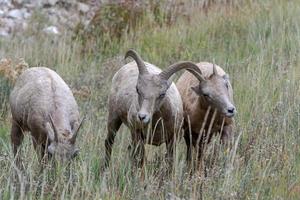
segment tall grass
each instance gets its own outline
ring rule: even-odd
[[[24,172],[20,173],[15,169],[9,138],[10,124],[10,115],[2,106],[0,112],[3,113],[0,123],[0,196],[4,199],[18,198],[35,199],[50,199],[54,198],[83,199],[197,199],[300,199],[300,83],[300,58],[299,54],[300,28],[300,2],[293,0],[289,1],[280,0],[248,1],[237,6],[212,6],[206,13],[196,8],[190,10],[191,20],[181,19],[171,26],[147,26],[142,23],[132,32],[127,33],[120,39],[105,44],[95,40],[97,47],[86,52],[80,40],[72,38],[68,35],[53,38],[38,34],[29,38],[13,38],[9,41],[0,40],[0,57],[23,58],[32,66],[44,65],[53,68],[74,88],[88,86],[92,95],[87,99],[78,98],[82,115],[87,113],[87,119],[77,141],[81,149],[80,156],[69,166],[59,166],[55,171],[50,166],[41,171],[30,137],[26,137],[20,152],[23,159]],[[104,173],[100,173],[100,167],[104,159],[104,141],[106,134],[106,103],[112,75],[124,64],[123,55],[128,48],[136,48],[144,59],[163,68],[178,60],[207,61],[214,61],[229,73],[234,90],[234,100],[239,113],[236,117],[236,131],[234,147],[229,151],[225,149],[215,139],[209,146],[206,153],[207,176],[197,176],[189,177],[185,170],[185,144],[181,140],[176,150],[176,161],[174,173],[169,179],[161,173],[166,166],[164,159],[165,147],[146,146],[148,160],[145,169],[136,172],[132,173],[127,151],[127,147],[130,141],[130,134],[125,126],[121,127],[117,135],[112,154],[111,167]],[[7,105],[7,87],[3,88],[1,83],[1,104]],[[144,181],[140,177],[143,170],[145,174]]]

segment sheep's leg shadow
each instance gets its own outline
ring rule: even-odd
[[[21,128],[17,122],[13,121],[12,123],[11,132],[11,142],[12,144],[13,152],[16,162],[17,167],[21,169],[22,167],[22,162],[18,151],[21,144],[22,144],[24,137],[24,136],[23,132]]]
[[[105,140],[105,163],[101,170],[104,171],[109,165],[111,157],[112,149],[112,148],[116,134],[120,127],[122,123],[121,119],[117,117],[118,118],[113,119],[112,120],[110,116],[108,118],[108,122],[107,127],[108,131],[107,136]]]

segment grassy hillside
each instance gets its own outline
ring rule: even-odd
[[[81,37],[72,37],[68,34],[55,37],[47,37],[32,30],[21,37],[14,37],[8,41],[0,38],[0,58],[10,58],[14,60],[22,58],[31,66],[47,66],[55,69],[74,90],[88,88],[88,95],[76,95],[82,115],[87,114],[87,119],[77,141],[81,149],[80,156],[68,167],[59,166],[56,172],[50,166],[41,172],[30,137],[26,137],[21,150],[25,170],[22,174],[15,168],[10,143],[10,115],[8,105],[8,95],[12,86],[6,78],[0,77],[0,196],[4,199],[18,198],[37,199],[50,199],[54,198],[79,199],[173,199],[179,198],[190,199],[274,199],[300,199],[300,56],[299,52],[300,42],[300,1],[270,0],[258,1],[245,1],[241,4],[235,2],[232,6],[219,4],[211,6],[206,13],[197,7],[190,8],[188,19],[181,17],[172,25],[150,23],[151,14],[146,15],[134,30],[117,39],[105,37],[92,37],[88,46]],[[124,64],[123,55],[128,48],[135,48],[144,59],[163,68],[179,60],[204,61],[214,61],[229,73],[234,90],[234,98],[238,113],[236,121],[235,147],[230,151],[225,150],[214,141],[207,150],[206,162],[209,167],[207,177],[195,175],[190,179],[185,170],[185,146],[182,139],[176,150],[176,161],[175,170],[170,179],[165,178],[161,173],[166,166],[163,154],[165,150],[164,146],[159,147],[147,146],[148,161],[144,170],[145,180],[140,179],[141,170],[132,173],[126,149],[130,141],[130,134],[125,126],[119,130],[114,146],[111,166],[106,173],[98,172],[104,158],[104,140],[106,136],[106,103],[112,75]]]

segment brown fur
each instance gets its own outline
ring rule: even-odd
[[[190,165],[192,154],[191,145],[195,147],[197,146],[197,141],[199,141],[199,149],[198,156],[201,157],[204,143],[210,141],[213,133],[221,132],[221,140],[226,143],[231,137],[233,131],[234,123],[233,117],[235,113],[235,109],[233,101],[233,93],[231,85],[227,76],[223,69],[218,66],[216,66],[217,75],[214,75],[213,68],[213,64],[205,62],[197,63],[202,73],[202,75],[205,81],[200,81],[191,74],[186,72],[180,77],[176,84],[182,98],[184,114],[184,127],[185,133],[184,135],[187,146],[187,160],[189,165]],[[214,112],[216,112],[215,116],[213,119]],[[210,131],[210,123],[212,125]]]

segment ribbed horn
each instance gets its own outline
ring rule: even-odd
[[[85,116],[81,121],[76,131],[70,140],[71,143],[74,144],[76,140],[76,138],[81,127],[85,119]]]
[[[204,79],[202,75],[201,75],[202,73],[198,66],[194,63],[189,61],[183,61],[176,63],[170,66],[162,72],[161,71],[160,76],[167,80],[175,73],[180,70],[182,69],[186,69],[187,70],[191,73],[200,81],[204,81]]]
[[[138,68],[140,74],[144,74],[148,72],[146,66],[144,62],[140,56],[137,52],[131,49],[127,51],[125,55],[125,59],[129,57],[133,58],[137,64]]]
[[[55,142],[58,142],[58,132],[54,124],[54,122],[50,114],[49,116],[50,120],[54,134],[54,138]]]

